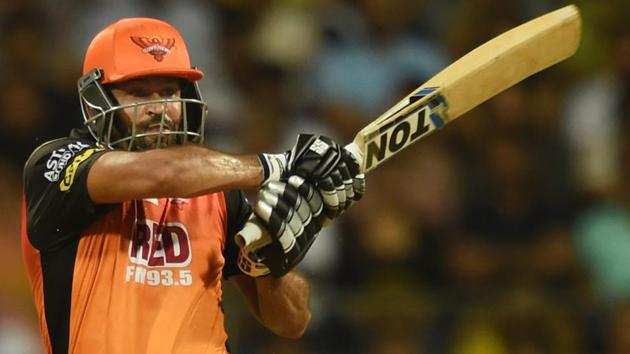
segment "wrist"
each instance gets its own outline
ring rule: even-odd
[[[263,171],[263,177],[261,185],[263,185],[270,181],[278,181],[285,172],[287,163],[287,159],[285,154],[270,154],[262,153],[257,155],[262,167]]]

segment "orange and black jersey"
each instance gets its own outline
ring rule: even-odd
[[[227,353],[223,314],[221,307],[221,279],[237,273],[236,259],[238,250],[232,236],[242,228],[252,211],[241,191],[221,192],[193,198],[166,198],[131,201],[119,204],[95,205],[87,193],[87,174],[93,162],[109,150],[98,147],[82,130],[75,130],[69,137],[45,143],[31,155],[24,168],[24,194],[22,212],[22,249],[40,321],[40,328],[49,353],[91,353]]]

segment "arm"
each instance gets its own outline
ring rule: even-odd
[[[253,314],[263,325],[277,335],[289,338],[296,339],[303,335],[310,321],[312,315],[309,307],[310,289],[308,282],[294,270],[279,278],[270,276],[255,278],[244,275],[237,275],[230,278],[244,296]]]
[[[238,288],[245,298],[250,309],[259,322],[276,334],[285,337],[296,338],[302,335],[311,317],[310,310],[308,306],[310,291],[308,283],[295,272],[290,272],[284,276],[275,278],[271,276],[255,278],[245,274],[239,268],[239,248],[235,240],[235,235],[247,222],[251,217],[252,209],[242,192],[233,190],[225,193],[226,203],[228,213],[227,236],[224,250],[225,264],[222,275]]]
[[[89,172],[87,184],[89,195],[95,203],[112,203],[141,198],[174,196],[187,197],[228,189],[246,189],[260,186],[263,179],[263,169],[259,159],[254,155],[237,156],[226,154],[197,145],[187,145],[185,146],[139,152],[112,151],[104,154],[94,162]]]
[[[135,199],[175,196],[180,197],[189,197],[224,190],[258,188],[265,180],[278,180],[285,170],[287,162],[284,154],[260,154],[261,159],[254,155],[232,155],[216,151],[200,145],[183,146],[139,152],[111,151],[102,155],[92,164],[87,177],[87,187],[89,196],[94,203],[115,203]],[[290,165],[298,171],[307,174],[326,175],[339,161],[340,147],[329,139],[323,140],[313,135],[299,135],[296,144],[293,148]],[[318,154],[317,143],[328,147]]]

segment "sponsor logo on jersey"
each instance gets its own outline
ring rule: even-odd
[[[175,38],[144,37],[132,36],[130,38],[132,42],[139,46],[142,50],[143,53],[152,55],[155,60],[159,62],[163,60],[166,55],[171,53],[171,51],[175,44]]]
[[[125,275],[125,282],[143,285],[171,287],[188,286],[193,285],[193,274],[191,269],[187,268],[191,263],[192,257],[192,249],[188,230],[184,224],[177,222],[169,222],[161,224],[153,220],[148,219],[138,221],[134,234],[131,238],[128,255],[131,264],[126,266]]]
[[[68,191],[72,185],[77,171],[80,164],[87,160],[96,152],[103,151],[104,148],[97,147],[99,148],[91,148],[83,152],[75,157],[67,168],[65,172],[64,179],[60,182],[59,187],[61,191]]]
[[[176,222],[166,223],[161,225],[155,221],[147,219],[139,222],[136,229],[137,237],[133,237],[129,245],[129,257],[131,262],[137,264],[152,267],[185,267],[189,265],[192,257],[191,252],[191,246],[188,231],[184,224]]]
[[[63,147],[55,150],[52,152],[46,163],[46,170],[44,173],[44,177],[51,182],[58,182],[61,173],[67,164],[69,160],[73,158],[78,153],[91,146],[83,143],[77,141],[77,142],[70,143]]]

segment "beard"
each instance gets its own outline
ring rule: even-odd
[[[141,151],[154,149],[159,148],[164,148],[170,146],[179,144],[178,140],[176,135],[162,135],[160,140],[159,132],[154,134],[156,135],[152,135],[141,137],[134,139],[133,151]],[[159,145],[157,144],[159,140]]]
[[[133,138],[124,142],[122,146],[125,150],[129,149],[129,144],[133,144],[130,150],[135,151],[141,151],[167,147],[168,146],[180,144],[179,134],[172,134],[181,130],[179,124],[175,124],[172,119],[165,115],[164,120],[161,116],[157,116],[140,123],[136,123],[135,130],[135,136],[132,137],[132,128],[129,126],[124,126],[121,119],[116,119],[116,124],[118,128],[113,130],[126,132],[123,134],[114,134],[120,138],[131,137]]]
[[[146,134],[148,135],[137,137],[133,140],[134,150],[139,150],[139,151],[166,147],[179,144],[178,134],[171,134],[180,131],[178,126],[176,125],[168,118],[164,120],[163,127],[160,127],[161,122],[161,118],[147,122],[136,126],[136,136]],[[159,132],[161,128],[162,133]]]

